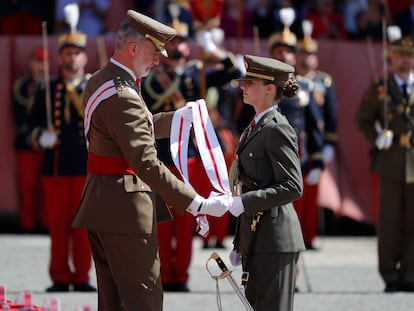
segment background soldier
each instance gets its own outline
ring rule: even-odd
[[[302,76],[312,81],[312,92],[310,93],[309,104],[313,108],[309,111],[314,114],[312,119],[316,120],[317,127],[321,134],[316,137],[323,139],[323,146],[322,153],[324,165],[328,165],[332,161],[335,153],[334,149],[337,141],[337,118],[338,112],[337,101],[334,83],[332,78],[328,73],[317,70],[318,64],[318,46],[316,41],[311,38],[312,28],[312,23],[305,20],[303,24],[304,39],[298,42],[296,57],[296,68],[297,78],[300,82]],[[304,199],[301,218],[302,222],[302,228],[307,249],[315,249],[314,242],[317,235],[319,220],[319,209],[317,201],[318,191],[318,184],[307,186],[306,196]]]
[[[43,154],[40,150],[33,150],[32,145],[28,121],[32,108],[34,94],[44,77],[44,53],[42,48],[37,48],[32,51],[29,60],[28,73],[17,79],[13,86],[13,113],[16,130],[15,145],[17,160],[17,175],[19,194],[19,216],[20,226],[23,232],[35,232],[38,230],[45,231],[47,228],[47,215],[41,205],[40,188],[40,173]]]
[[[50,94],[47,94],[45,86],[41,87],[35,95],[31,119],[33,144],[39,149],[44,150],[44,159],[42,171],[42,181],[44,205],[49,217],[49,229],[51,240],[51,254],[49,270],[53,285],[46,290],[49,292],[61,292],[70,290],[71,283],[74,291],[96,291],[89,283],[89,271],[91,267],[91,255],[86,230],[78,228],[70,228],[71,223],[77,209],[85,181],[87,153],[83,127],[83,120],[84,116],[81,97],[89,76],[83,72],[87,62],[86,48],[87,38],[85,34],[73,30],[59,37],[58,63],[60,67],[60,76],[50,80]],[[50,96],[51,121],[47,112],[47,96]],[[73,261],[73,270],[70,268]]]
[[[357,116],[357,126],[372,148],[373,152],[371,168],[374,173],[378,174],[379,186],[379,209],[377,227],[379,272],[385,283],[385,292],[406,291],[410,292],[414,291],[414,229],[412,224],[414,220],[414,143],[412,133],[414,129],[414,94],[413,90],[414,78],[414,41],[409,37],[402,37],[391,42],[389,46],[389,59],[392,71],[380,81],[373,83],[367,91],[361,103]]]
[[[202,67],[206,65],[199,59],[189,59],[190,51],[190,46],[188,42],[188,37],[192,26],[179,21],[174,8],[170,10],[172,17],[171,27],[177,31],[177,36],[165,44],[169,57],[163,59],[163,64],[154,69],[142,80],[142,95],[152,113],[172,111],[184,106],[186,102],[201,99],[203,92],[201,82],[203,78]],[[185,292],[189,291],[187,284],[188,278],[188,269],[191,261],[192,247],[192,241],[195,229],[194,217],[188,214],[180,215],[176,210],[170,209],[174,219],[158,225],[160,248],[161,270],[161,277],[164,290]],[[219,69],[211,68],[206,68],[205,77],[207,87],[221,87],[240,75],[236,60],[232,54],[218,48],[214,42],[211,32],[202,30],[198,35],[198,43],[203,50],[207,52],[220,63]],[[208,197],[213,188],[206,174],[196,147],[190,139],[188,159],[188,172],[190,182],[196,191],[204,197]],[[176,174],[178,173],[172,161],[170,149],[170,138],[157,140],[157,148],[160,159]],[[213,219],[212,226],[221,226],[227,231],[230,214],[226,213],[223,217]]]
[[[293,203],[302,227],[306,226],[305,213],[308,208],[308,203],[316,204],[317,185],[319,181],[320,175],[324,167],[322,156],[323,144],[323,136],[318,125],[319,109],[311,99],[314,98],[314,89],[312,80],[304,76],[297,76],[297,81],[300,87],[297,96],[293,98],[282,98],[279,103],[280,110],[286,117],[297,133],[299,149],[299,153],[304,181],[304,187],[302,197]],[[268,41],[270,49],[270,55],[274,58],[282,61],[292,66],[296,66],[296,58],[297,38],[289,29],[290,21],[285,21],[285,29],[281,32],[276,33],[271,36]],[[313,244],[308,244],[306,248],[311,248]],[[282,9],[282,11],[291,9]],[[309,243],[310,241],[304,241]]]

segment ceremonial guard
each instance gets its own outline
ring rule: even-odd
[[[296,71],[298,81],[309,79],[309,83],[311,90],[309,94],[309,111],[313,120],[315,120],[320,135],[316,134],[318,146],[323,142],[322,155],[323,162],[326,166],[332,161],[335,154],[335,147],[338,139],[337,134],[337,123],[338,109],[335,88],[332,77],[327,73],[316,69],[318,66],[318,43],[311,37],[312,31],[312,23],[304,19],[303,24],[304,38],[298,42],[296,56]],[[303,205],[297,209],[301,211],[302,229],[307,249],[315,249],[314,241],[317,236],[319,221],[318,191],[319,189],[318,184],[314,184],[305,186],[304,197],[297,202],[295,206]]]
[[[377,227],[379,272],[385,284],[385,292],[405,291],[414,292],[414,195],[414,139],[412,134],[414,130],[414,40],[409,37],[394,38],[389,44],[388,51],[389,64],[392,70],[387,73],[388,60],[384,59],[384,72],[387,72],[380,81],[372,83],[364,96],[357,114],[357,126],[371,147],[372,153],[371,171],[378,175],[379,187],[379,209]]]
[[[31,138],[28,121],[32,109],[34,93],[44,78],[44,66],[45,54],[42,48],[35,48],[30,55],[28,73],[18,78],[13,85],[13,113],[16,130],[15,146],[17,161],[17,176],[19,196],[19,219],[20,227],[23,232],[34,232],[47,230],[47,215],[41,203],[40,188],[40,177],[41,165],[43,158],[43,152],[39,150],[35,150],[32,146]]]
[[[164,59],[162,64],[154,69],[142,80],[142,95],[152,113],[175,111],[190,101],[194,101],[206,96],[206,89],[213,87],[220,87],[228,83],[233,79],[241,76],[234,55],[218,47],[213,39],[213,35],[210,30],[200,30],[197,34],[197,42],[203,51],[219,62],[219,69],[213,68],[202,68],[206,65],[199,59],[189,59],[190,53],[189,35],[192,26],[178,20],[179,9],[173,4],[168,7],[172,22],[170,26],[177,31],[177,36],[165,44],[169,57]],[[158,225],[160,248],[161,270],[161,278],[164,290],[185,292],[189,291],[187,284],[189,276],[188,272],[191,261],[192,251],[192,243],[195,230],[194,217],[188,214],[180,215],[172,208],[173,219]],[[197,149],[191,140],[188,152],[188,172],[190,182],[196,191],[207,198],[213,189],[204,169]],[[170,146],[170,138],[157,139],[157,150],[160,158],[172,172],[177,173],[171,157]],[[230,216],[227,212],[222,218],[212,218],[212,226],[223,228],[227,231]],[[203,89],[202,79],[205,79],[205,89]]]
[[[89,273],[92,261],[86,230],[78,228],[71,228],[71,223],[78,206],[85,181],[86,171],[87,152],[83,126],[84,116],[81,97],[89,76],[84,71],[87,61],[86,49],[87,39],[85,34],[76,31],[76,18],[71,32],[60,35],[58,39],[59,48],[57,57],[60,71],[60,75],[44,82],[35,95],[31,117],[32,139],[33,145],[44,152],[44,158],[42,172],[43,203],[48,214],[51,245],[49,272],[53,285],[46,290],[50,292],[63,292],[72,289],[76,291],[95,291],[94,287],[89,284]],[[69,17],[76,16],[76,7],[72,7],[68,12]]]
[[[316,205],[317,193],[317,187],[321,173],[324,168],[323,157],[323,145],[324,147],[323,134],[319,127],[322,121],[320,117],[319,109],[313,100],[314,96],[314,83],[309,77],[297,75],[297,81],[300,87],[296,96],[292,98],[282,98],[279,104],[279,108],[282,114],[286,116],[289,122],[295,130],[297,135],[299,148],[299,154],[301,162],[302,174],[304,179],[303,194],[301,198],[293,203],[303,229],[306,224],[306,217],[309,201]],[[288,29],[294,17],[294,12],[290,9],[281,9],[281,18],[283,17],[285,27],[283,31],[271,35],[268,41],[271,56],[276,59],[283,61],[292,66],[296,66],[297,37]],[[312,248],[311,241],[305,240],[307,248]]]

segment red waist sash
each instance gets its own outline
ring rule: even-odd
[[[96,174],[105,175],[122,175],[126,174],[135,175],[135,171],[131,168],[123,157],[112,157],[100,156],[90,152],[88,154],[87,168],[87,172]]]

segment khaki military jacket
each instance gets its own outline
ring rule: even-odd
[[[114,176],[88,173],[83,195],[77,214],[72,225],[97,230],[119,233],[153,234],[156,229],[155,192],[182,214],[197,194],[175,177],[163,163],[158,159],[155,144],[155,138],[169,137],[172,113],[162,113],[151,116],[140,94],[140,90],[130,74],[113,63],[109,62],[106,66],[93,75],[86,87],[83,98],[84,105],[98,94],[112,88],[116,89],[113,95],[103,100],[93,112],[87,137],[89,144],[89,151],[99,156],[112,157],[123,157],[137,175],[118,175]],[[86,117],[89,111],[85,111]]]
[[[371,168],[372,172],[379,174],[380,177],[386,178],[392,181],[414,183],[414,156],[413,139],[412,135],[407,135],[410,131],[414,132],[414,123],[409,121],[414,119],[414,92],[410,93],[408,102],[403,96],[393,74],[388,76],[388,102],[387,106],[384,105],[385,93],[384,82],[380,81],[371,85],[364,97],[358,110],[356,119],[358,128],[364,136],[371,147],[372,151],[372,159]],[[378,133],[374,125],[377,120],[384,129],[386,123],[394,135],[393,143],[388,150],[376,150],[375,143]]]
[[[289,124],[286,118],[275,109],[265,114],[247,137],[246,132],[242,135],[237,151],[240,172],[248,177],[253,182],[257,185],[253,187],[243,186],[241,196],[245,211],[238,219],[238,226],[234,241],[235,247],[240,254],[248,254],[251,237],[250,227],[254,215],[259,211],[264,213],[258,225],[254,253],[297,252],[305,249],[300,224],[292,202],[300,198],[302,194],[303,186],[296,134],[294,130]]]

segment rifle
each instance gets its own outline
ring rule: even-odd
[[[43,45],[44,59],[43,63],[44,67],[44,77],[46,101],[46,109],[47,127],[49,130],[53,130],[52,118],[51,113],[51,95],[50,86],[49,65],[48,42],[47,26],[47,22],[43,20],[42,25],[42,37]]]

